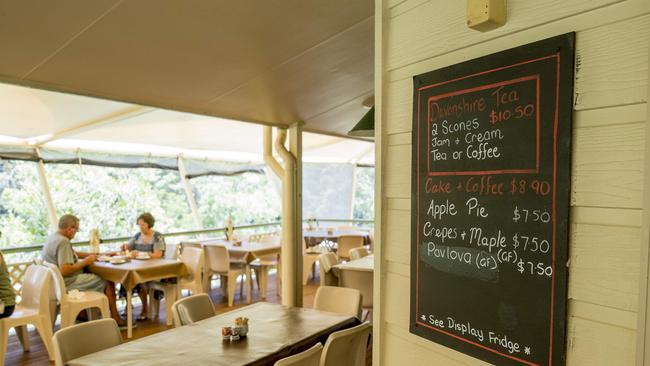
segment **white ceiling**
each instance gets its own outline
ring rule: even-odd
[[[301,121],[305,123],[305,130],[343,136],[367,112],[360,103],[373,94],[374,0],[248,0],[244,1],[206,0],[184,1],[160,0],[69,0],[65,2],[24,0],[18,1],[0,0],[0,81],[110,99],[124,102],[251,122],[282,126]],[[119,126],[121,135],[126,141],[143,134],[136,126],[145,127],[148,138],[167,144],[156,132],[158,128],[175,129],[177,135],[201,148],[218,144],[205,123],[228,123],[155,111],[137,117],[87,131],[76,138],[102,139],[103,133]],[[89,121],[130,106],[119,102],[103,104],[88,99],[81,108],[48,109],[34,104],[20,123],[32,127],[16,129],[16,123],[1,115],[2,134],[25,137],[72,126],[80,121]],[[25,109],[19,104],[11,105],[0,99],[0,108]],[[239,145],[247,140],[231,135],[230,144]],[[35,94],[37,98],[61,98],[56,96]],[[67,101],[42,100],[45,105]],[[178,127],[179,118],[184,126]]]

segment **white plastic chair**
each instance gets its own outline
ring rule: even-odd
[[[315,345],[309,349],[300,353],[282,359],[276,362],[273,366],[319,366],[319,364],[323,347],[320,342]]]
[[[170,259],[174,260],[178,259],[178,244],[173,243],[173,244],[166,243],[164,257],[166,259]]]
[[[88,291],[80,292],[78,299],[68,296],[65,285],[64,279],[59,269],[56,265],[44,261],[44,265],[51,271],[56,297],[60,304],[61,324],[61,329],[73,325],[77,316],[82,310],[94,308],[99,308],[103,319],[110,318],[109,304],[108,299],[104,293],[93,291]],[[92,312],[89,312],[89,317],[92,317]]]
[[[27,329],[28,324],[34,325],[38,331],[42,339],[48,353],[49,360],[54,360],[54,352],[52,344],[52,334],[51,317],[49,307],[49,302],[51,279],[51,273],[49,269],[43,266],[37,265],[32,265],[27,268],[24,278],[21,297],[21,301],[15,308],[14,312],[10,317],[0,319],[0,365],[4,365],[7,346],[8,334],[10,328],[16,328],[16,332],[23,346],[24,351],[29,351],[29,341]]]
[[[280,258],[279,254],[275,254],[271,255],[266,255],[256,259],[250,263],[251,269],[255,272],[256,276],[256,280],[258,284],[258,288],[260,289],[262,299],[266,299],[266,295],[268,286],[268,276],[269,271],[275,268],[276,270],[276,288],[279,290],[280,277],[279,272],[280,262]]]
[[[346,260],[350,260],[349,251],[354,248],[364,247],[364,237],[359,235],[340,235],[337,242],[338,244],[337,254],[340,259]]]
[[[320,286],[334,286],[338,285],[338,279],[331,271],[332,267],[338,263],[338,259],[335,253],[328,252],[328,253],[319,254],[318,258],[320,265]]]
[[[356,260],[368,256],[368,250],[364,247],[357,247],[359,248],[354,248],[349,251],[350,260]]]
[[[202,282],[202,276],[204,264],[204,256],[202,248],[186,247],[181,254],[181,260],[185,265],[188,272],[188,275],[182,278],[180,284],[181,290],[186,289],[188,290],[193,294],[205,293]]]
[[[280,262],[278,254],[272,254],[259,257],[249,264],[256,275],[256,280],[261,293],[262,299],[266,299],[267,286],[268,282],[268,273],[271,269],[275,268],[277,272],[276,275],[276,288],[279,294],[280,285],[279,278],[280,278],[279,271]],[[277,235],[263,235],[260,239],[259,243],[267,243],[279,245],[280,243],[281,237]]]
[[[361,319],[362,307],[362,296],[359,290],[348,288],[329,286],[320,286],[317,291],[314,300],[314,309],[348,315],[355,316],[359,319]]]
[[[307,284],[310,272],[312,272],[312,278],[315,279],[315,264],[318,260],[319,254],[317,253],[307,253],[307,245],[306,241],[303,236],[303,285]]]
[[[71,326],[56,332],[53,338],[53,343],[55,355],[55,366],[64,366],[71,360],[112,347],[119,345],[122,341],[119,327],[113,318],[107,318]]]
[[[222,291],[224,290],[224,282],[227,292],[228,302],[228,306],[232,306],[234,302],[234,298],[237,278],[239,276],[247,275],[248,280],[251,276],[246,274],[246,266],[238,262],[232,263],[230,257],[228,249],[222,245],[205,245],[204,249],[206,260],[206,268],[204,280],[204,288],[209,290],[212,276],[216,274],[220,276],[221,281]],[[225,276],[226,282],[223,281]],[[245,284],[248,286],[251,284]]]
[[[180,252],[182,253],[186,248],[191,247],[196,248],[200,248],[203,246],[198,242],[181,242],[180,245]]]
[[[166,325],[172,325],[171,306],[177,298],[178,288],[177,290],[177,285],[178,284],[158,281],[148,282],[149,294],[149,303],[151,307],[150,313],[152,319],[159,319],[160,300],[155,298],[155,290],[162,291],[165,299],[166,319]]]
[[[153,281],[148,284],[149,288],[149,297],[152,308],[152,318],[157,318],[159,315],[159,310],[160,304],[159,300],[155,299],[154,293],[155,289],[164,292],[166,311],[166,325],[172,325],[172,305],[177,299],[179,290],[176,286],[180,286],[180,290],[187,289],[193,294],[199,294],[204,292],[201,281],[203,265],[203,253],[202,249],[194,247],[185,247],[181,255],[181,259],[187,269],[188,275],[180,279],[180,284],[168,282]]]
[[[362,308],[367,309],[366,317],[361,320],[366,320],[373,308],[373,272],[346,270],[342,270],[339,274],[339,284],[341,287],[355,289],[361,293],[362,297]]]
[[[178,327],[194,323],[199,321],[216,315],[213,304],[208,294],[199,294],[180,299],[173,304],[172,309],[173,318],[175,327]]]
[[[321,355],[320,366],[364,366],[368,339],[371,330],[371,326],[367,321],[357,326],[330,334],[327,340]]]

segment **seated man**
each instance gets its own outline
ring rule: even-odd
[[[52,234],[47,238],[42,251],[42,256],[43,260],[58,266],[64,279],[67,291],[74,289],[81,291],[96,291],[105,293],[109,300],[109,306],[111,315],[120,326],[125,326],[126,322],[118,315],[116,305],[115,286],[113,282],[104,280],[95,274],[83,272],[84,268],[93,263],[96,259],[96,254],[79,252],[75,252],[72,247],[70,241],[76,234],[79,228],[79,219],[72,215],[64,215],[59,219],[58,231]]]

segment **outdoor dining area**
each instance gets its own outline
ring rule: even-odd
[[[372,361],[372,327],[374,227],[374,142],[303,131],[302,123],[280,128],[0,83],[0,228],[0,365],[180,365],[369,365]],[[158,140],[153,145],[148,137],[134,131],[154,130]],[[3,122],[25,120],[19,127]],[[371,113],[368,106],[360,107],[362,114]],[[28,106],[43,105],[42,111]],[[22,106],[12,110],[9,104]]]
[[[369,365],[372,361],[372,329],[374,226],[374,143],[304,132],[299,124],[286,130],[160,109],[141,109],[107,101],[0,84],[0,94],[18,104],[21,96],[44,101],[54,115],[74,115],[80,111],[110,110],[100,122],[74,121],[80,128],[41,136],[36,141],[10,138],[0,129],[0,365],[293,365]],[[122,142],[133,126],[150,127],[150,121],[176,121],[174,126],[156,128],[174,147]],[[209,139],[195,134],[190,142],[176,135],[179,125],[212,125]],[[232,131],[253,144],[232,143]],[[107,140],[100,143],[91,139],[95,130]],[[51,121],[61,129],[71,122],[63,119]],[[227,153],[209,148],[215,142],[227,149]],[[24,126],[38,129],[44,126],[40,121]],[[21,111],[14,118],[26,118]]]
[[[104,21],[118,15],[116,27],[80,54],[83,66],[66,61],[73,73],[91,66],[88,75],[64,76],[62,82],[31,82],[25,69],[21,83],[9,76],[5,57],[0,62],[0,365],[368,365],[372,364],[373,254],[379,248],[375,241],[375,147],[372,130],[352,128],[362,119],[374,117],[372,3],[296,3],[241,3],[159,4],[149,9],[127,9],[140,3],[119,1],[112,4],[87,2],[62,6],[42,3],[0,6],[0,18],[12,35],[1,32],[6,54],[29,56],[16,64],[34,71],[68,51]],[[119,51],[111,43],[131,40],[141,51]],[[144,30],[159,28],[164,33],[135,41]],[[74,87],[64,86],[71,81],[96,84]],[[37,13],[57,23],[39,22]],[[22,25],[33,27],[24,38]],[[135,63],[158,54],[140,67]],[[160,10],[172,17],[162,22]]]
[[[482,366],[486,365],[613,366],[650,366],[650,0],[464,0],[308,0],[190,1],[104,0],[100,1],[0,1],[0,366],[129,365]]]
[[[102,244],[95,260],[87,266],[87,272],[123,287],[126,294],[124,310],[127,325],[120,328],[109,312],[109,298],[101,292],[69,290],[58,264],[39,259],[27,267],[22,284],[20,300],[10,318],[0,319],[4,364],[48,364],[47,360],[54,360],[55,365],[80,365],[209,364],[300,365],[311,360],[322,365],[365,365],[369,359],[371,327],[369,321],[372,304],[372,229],[349,226],[315,228],[310,224],[304,226],[303,249],[304,307],[285,306],[280,303],[282,238],[279,232],[240,236],[231,226],[224,229],[225,236],[166,244],[159,259],[153,257],[155,252],[119,250],[112,251]],[[133,292],[139,286],[146,286],[148,313],[143,313],[143,302],[133,306]],[[140,321],[134,322],[136,309],[141,312]],[[70,214],[61,218],[62,228]],[[37,331],[28,331],[27,325],[33,325]],[[80,249],[77,253],[82,258],[87,254]],[[88,313],[80,322],[79,313]],[[9,335],[10,328],[15,328],[15,334]]]

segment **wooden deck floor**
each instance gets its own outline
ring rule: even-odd
[[[7,353],[5,361],[5,365],[22,365],[47,366],[55,364],[48,360],[47,353],[43,344],[36,330],[30,328],[30,352],[23,352],[22,347],[20,343],[15,335],[10,336],[7,348]],[[168,329],[165,322],[166,319],[164,302],[161,302],[160,310],[161,312],[159,319],[142,321],[138,322],[138,326],[133,331],[133,339],[141,338]],[[238,286],[235,297],[235,304],[229,308],[225,297],[221,295],[221,291],[215,287],[210,294],[215,306],[215,310],[220,314],[246,305],[244,297],[240,292]],[[310,279],[309,283],[303,287],[304,303],[304,307],[311,307],[318,285],[316,281]],[[275,283],[275,277],[269,279],[269,286],[266,301],[276,303],[280,303],[280,298],[277,294]],[[255,285],[252,295],[253,302],[262,301],[260,292]],[[136,315],[140,313],[139,307],[135,307],[134,312]],[[125,330],[122,334],[124,340],[127,341]],[[58,330],[58,323],[54,330]]]

